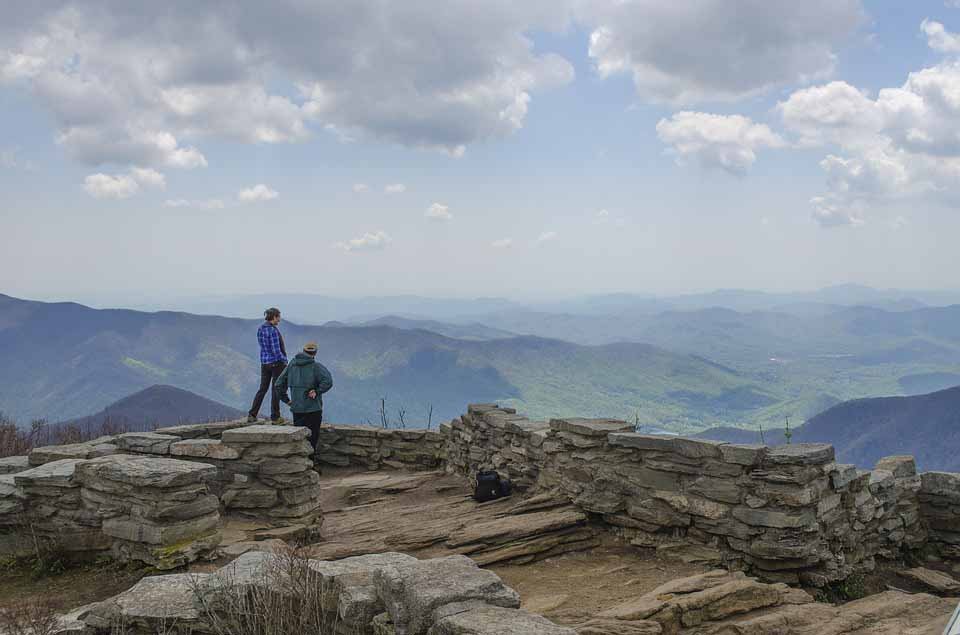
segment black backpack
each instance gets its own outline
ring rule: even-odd
[[[475,487],[473,497],[478,502],[485,502],[509,496],[512,492],[512,482],[508,479],[502,479],[496,471],[490,470],[480,470],[477,474],[475,481]]]

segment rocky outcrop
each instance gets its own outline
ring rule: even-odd
[[[249,620],[259,623],[272,619],[265,607],[286,607],[288,619],[304,619],[304,609],[311,611],[309,626],[325,633],[411,635],[502,635],[508,633],[532,635],[574,635],[574,630],[558,626],[544,618],[519,609],[520,597],[492,572],[481,569],[467,557],[457,556],[422,561],[399,553],[373,554],[336,561],[303,560],[291,554],[248,553],[212,574],[176,574],[146,578],[127,591],[111,599],[72,612],[64,623],[74,632],[102,635],[120,632],[137,633],[177,632],[181,634],[238,631],[237,625]],[[245,606],[246,615],[224,613]]]
[[[782,584],[766,584],[741,574],[719,570],[700,575],[671,581],[639,597],[607,610],[575,627],[580,635],[738,635],[874,635],[915,634],[939,635],[957,602],[926,595],[890,591],[838,606],[815,602],[809,594]]]

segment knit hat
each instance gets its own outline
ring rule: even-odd
[[[316,342],[311,341],[304,345],[303,350],[304,352],[312,355],[316,354],[318,350],[318,346]]]

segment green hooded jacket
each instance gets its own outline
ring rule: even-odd
[[[299,414],[303,413],[322,412],[322,394],[330,390],[333,384],[332,377],[327,368],[317,362],[313,356],[301,352],[294,357],[275,382],[275,389],[281,401],[289,405],[292,411]],[[317,394],[316,399],[310,399],[306,394],[311,390],[316,390]]]

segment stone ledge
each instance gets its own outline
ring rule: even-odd
[[[637,433],[610,433],[607,440],[610,445],[643,450],[649,450],[673,453],[689,458],[721,458],[720,447],[727,444],[723,442],[709,440],[693,439],[683,437],[659,435],[645,435]]]
[[[611,433],[630,432],[634,431],[634,425],[621,420],[607,419],[567,418],[563,419],[551,419],[548,426],[554,430],[589,436],[601,437]]]
[[[77,478],[82,481],[101,479],[143,488],[170,488],[202,483],[216,475],[217,470],[215,466],[203,463],[166,458],[129,455],[116,455],[78,462]]]
[[[78,487],[79,483],[75,481],[77,465],[88,462],[83,459],[63,459],[45,464],[13,475],[15,484],[20,487],[41,486],[66,487]]]
[[[765,461],[775,465],[791,464],[796,465],[821,465],[833,462],[835,458],[835,452],[832,445],[821,443],[801,443],[797,444],[790,444],[771,447],[766,454]]]
[[[225,443],[249,444],[258,443],[288,443],[306,439],[309,435],[309,430],[305,427],[285,425],[264,425],[260,424],[226,430],[222,433],[221,440]]]

